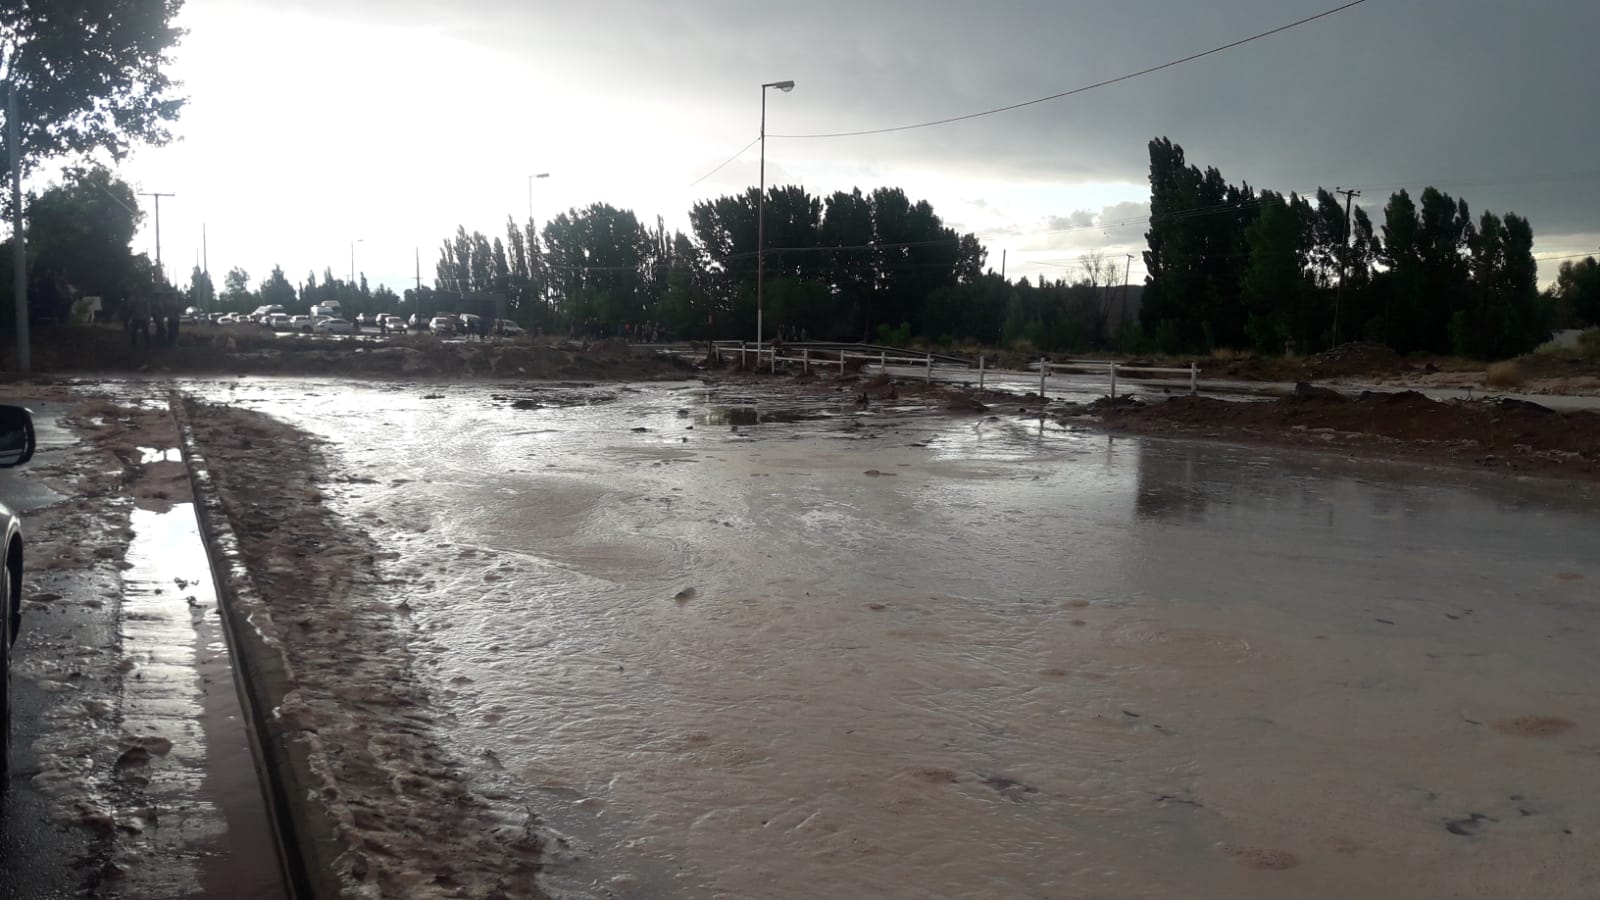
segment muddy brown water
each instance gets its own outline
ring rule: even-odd
[[[1599,505],[1591,488],[1345,465],[1331,459],[1104,437],[1026,420],[849,414],[784,423],[782,397],[722,398],[691,385],[642,387],[603,404],[513,410],[492,401],[492,387],[355,387],[327,382],[253,380],[192,386],[203,397],[261,408],[324,438],[351,480],[328,488],[329,503],[395,551],[385,570],[401,581],[434,689],[438,735],[466,762],[473,785],[511,807],[532,807],[556,834],[547,887],[573,897],[1578,897],[1598,883],[1600,674],[1592,662],[1600,615],[1594,564]],[[736,431],[693,424],[752,404],[775,415]]]

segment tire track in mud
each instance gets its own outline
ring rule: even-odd
[[[243,658],[255,664],[247,676],[269,761],[288,766],[278,772],[303,864],[315,888],[349,897],[418,898],[542,898],[533,880],[541,865],[541,843],[531,811],[498,809],[466,789],[461,765],[433,739],[437,722],[407,642],[412,626],[401,582],[386,581],[377,571],[378,547],[368,535],[328,510],[316,485],[329,483],[329,468],[316,440],[262,413],[186,400],[175,403],[193,465],[205,520],[222,516],[237,542],[209,533],[213,564]]]

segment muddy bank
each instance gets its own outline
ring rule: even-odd
[[[463,788],[462,764],[437,746],[432,735],[443,725],[416,676],[408,640],[413,628],[405,581],[381,576],[377,560],[397,556],[377,546],[362,529],[340,519],[325,506],[322,486],[337,483],[316,441],[273,418],[250,411],[186,401],[180,410],[233,535],[244,565],[232,572],[234,607],[228,611],[258,635],[256,652],[276,655],[260,665],[275,696],[255,696],[270,718],[268,742],[291,748],[296,767],[287,795],[302,821],[317,824],[309,866],[331,865],[345,897],[541,897],[532,880],[539,868],[540,844],[530,811],[498,809]]]
[[[1158,403],[1102,402],[1070,409],[1063,423],[1096,422],[1107,431],[1160,437],[1199,438],[1255,445],[1315,449],[1347,456],[1403,460],[1496,470],[1517,474],[1600,480],[1600,414],[1587,411],[1562,412],[1515,400],[1435,401],[1413,391],[1390,393],[1369,392],[1351,399],[1330,390],[1303,386],[1294,396],[1266,402],[1230,402],[1204,397],[1180,396]]]
[[[229,374],[331,375],[426,379],[481,378],[548,380],[555,379],[641,381],[683,378],[693,373],[693,364],[684,358],[634,348],[616,341],[598,342],[587,347],[523,338],[498,342],[443,341],[426,334],[383,338],[370,334],[346,339],[327,336],[278,336],[251,326],[198,326],[181,331],[175,347],[132,347],[122,331],[110,327],[48,328],[35,333],[31,356],[35,372],[48,374],[137,373],[146,375]],[[11,352],[3,356],[6,370],[14,369]]]

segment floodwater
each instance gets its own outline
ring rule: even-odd
[[[439,737],[469,764],[475,786],[508,805],[532,807],[556,834],[547,888],[571,897],[1443,898],[1578,897],[1600,895],[1600,671],[1593,663],[1600,620],[1600,507],[1592,488],[1218,447],[1106,437],[1026,420],[787,408],[780,396],[724,396],[697,386],[364,386],[265,380],[195,385],[197,394],[273,413],[324,438],[342,479],[326,491],[332,506],[400,555],[391,565],[421,630],[413,642],[447,718]]]

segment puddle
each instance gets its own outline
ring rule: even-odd
[[[123,835],[117,846],[118,863],[127,871],[116,892],[126,897],[228,896],[253,899],[285,897],[235,688],[230,656],[217,613],[217,596],[191,503],[179,503],[164,511],[132,509],[129,527],[134,531],[123,576],[122,652],[132,667],[123,681],[123,738],[117,778],[133,790],[134,808],[119,811],[118,819],[138,823],[138,832]],[[148,455],[179,452],[142,449]]]
[[[179,463],[184,462],[179,448],[162,449],[139,447],[140,459],[140,465],[148,465],[156,463],[169,462]]]

